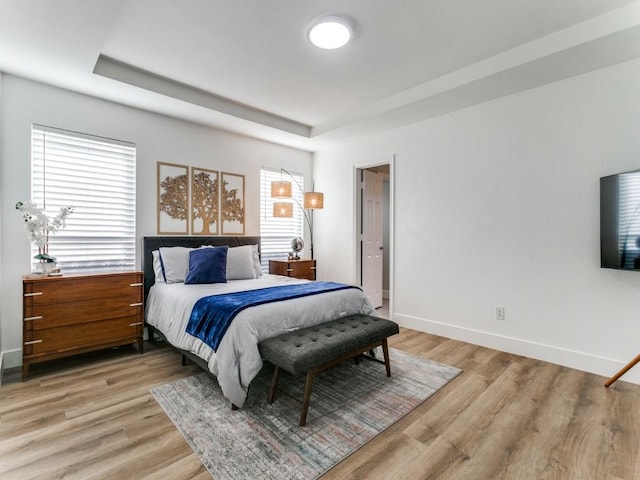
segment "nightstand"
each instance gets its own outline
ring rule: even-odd
[[[23,277],[23,380],[27,377],[30,364],[106,348],[136,343],[141,354],[143,350],[144,309],[143,304],[143,273],[136,271],[113,273],[79,274],[66,274],[60,277],[44,276],[40,277],[28,276]]]
[[[298,260],[269,260],[269,273],[303,279],[314,280],[316,279],[316,260],[306,259],[302,259]]]

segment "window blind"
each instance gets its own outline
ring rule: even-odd
[[[635,268],[634,261],[640,254],[640,249],[635,240],[640,237],[640,176],[628,174],[620,176],[619,218],[619,238],[620,246],[619,251],[622,252],[621,267],[631,269]]]
[[[291,240],[297,237],[302,237],[304,233],[304,221],[302,209],[298,205],[303,205],[304,176],[300,174],[292,172],[293,179],[286,173],[266,168],[261,168],[260,217],[261,250],[262,268],[264,272],[268,272],[268,264],[270,259],[285,259],[291,250]],[[292,182],[292,199],[272,199],[271,194],[271,181],[288,181]],[[273,203],[278,201],[293,202],[293,218],[273,217]]]
[[[74,206],[74,212],[68,217],[66,227],[49,238],[49,251],[66,272],[134,268],[135,260],[135,226],[136,188],[135,181],[136,153],[135,144],[37,125],[32,125],[32,200],[43,207],[50,218],[56,215],[61,207]],[[38,252],[34,245],[33,249],[34,255]]]

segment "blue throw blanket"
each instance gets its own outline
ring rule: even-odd
[[[270,287],[266,288],[204,297],[198,300],[194,306],[187,327],[186,332],[200,339],[216,351],[223,337],[236,315],[246,308],[268,303],[296,298],[328,292],[359,287],[333,282],[322,282],[316,281],[300,284]]]

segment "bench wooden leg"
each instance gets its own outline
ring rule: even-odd
[[[274,375],[273,373],[272,380],[270,390],[269,389],[268,402],[269,404],[273,403],[276,391],[279,373],[279,367],[275,365]]]
[[[315,369],[310,369],[307,374],[305,385],[303,402],[299,425],[305,427],[307,415],[310,402],[310,398],[312,389],[312,386],[315,374]]]
[[[386,338],[382,340],[382,348],[384,356],[384,360],[385,364],[387,378],[391,376],[389,355],[387,339]]]

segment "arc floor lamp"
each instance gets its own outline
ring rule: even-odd
[[[314,259],[313,246],[313,210],[323,208],[324,197],[323,193],[313,191],[309,192],[304,192],[300,184],[290,172],[281,167],[281,173],[287,174],[295,183],[300,191],[303,195],[303,205],[292,195],[292,183],[286,180],[272,181],[271,186],[271,197],[279,199],[293,199],[294,201],[302,211],[304,218],[309,229],[310,239],[310,249],[311,259]],[[278,201],[273,203],[273,217],[285,217],[289,218],[293,217],[293,203],[289,202]]]

